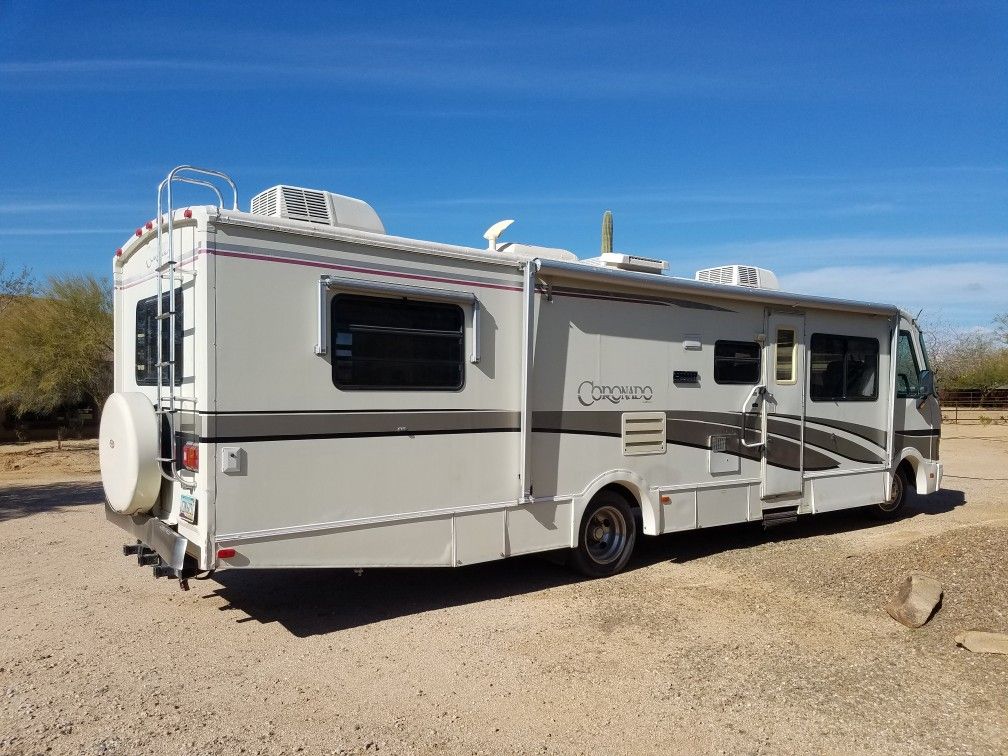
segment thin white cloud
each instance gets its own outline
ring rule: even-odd
[[[809,215],[819,216],[889,213],[903,208],[960,205],[1001,198],[1008,200],[1008,185],[991,182],[990,177],[1008,173],[1006,166],[973,167],[969,166],[920,166],[877,170],[862,174],[788,174],[739,177],[720,181],[689,185],[680,184],[672,191],[667,185],[626,189],[612,187],[603,192],[597,190],[575,193],[562,189],[516,194],[496,194],[427,198],[395,204],[404,209],[423,207],[510,206],[518,208],[528,206],[570,207],[589,206],[620,207],[625,216],[633,213],[634,205],[662,205],[670,208],[693,206],[711,212],[712,216],[690,214],[660,213],[650,206],[645,214],[635,216],[635,222],[670,224],[709,220],[715,221],[739,217],[717,211],[725,207],[778,208],[772,218],[794,218]]]
[[[125,237],[129,235],[129,229],[89,228],[84,227],[68,228],[54,227],[50,228],[0,228],[0,236],[19,237],[46,236],[94,235],[111,234],[118,234]]]
[[[531,63],[516,64],[513,59],[489,55],[472,58],[464,67],[454,59],[398,60],[376,56],[370,60],[280,60],[270,61],[232,60],[224,62],[202,59],[99,59],[36,61],[13,61],[0,64],[0,89],[15,90],[63,89],[88,90],[160,89],[177,86],[178,73],[204,74],[215,89],[261,88],[264,82],[287,89],[328,85],[358,89],[378,86],[400,90],[422,88],[443,91],[465,90],[601,99],[631,95],[720,97],[729,92],[741,96],[781,86],[774,73],[754,70],[727,73],[658,67],[615,70],[610,68],[578,65],[558,66],[545,70]]]
[[[692,248],[674,256],[680,259],[730,260],[759,264],[770,267],[785,265],[787,269],[823,262],[832,263],[854,260],[886,261],[894,258],[905,259],[956,260],[965,257],[1008,257],[1008,235],[951,235],[945,236],[893,237],[875,236],[789,239],[719,244]]]
[[[95,210],[108,211],[115,211],[122,210],[135,211],[139,206],[135,204],[87,202],[43,202],[20,201],[6,202],[0,201],[0,213],[9,214],[57,213],[62,212],[87,211]]]
[[[169,61],[152,59],[109,59],[73,59],[30,61],[14,61],[0,62],[0,74],[13,75],[52,74],[88,74],[127,70],[142,71],[169,65]]]
[[[981,326],[990,322],[996,313],[1008,311],[1008,296],[1004,285],[1008,280],[1008,262],[981,263],[966,262],[928,265],[894,265],[890,264],[840,265],[779,275],[780,286],[785,291],[895,304],[912,313],[922,310],[932,313],[940,312],[955,325]]]

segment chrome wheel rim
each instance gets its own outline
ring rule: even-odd
[[[894,474],[889,499],[879,506],[885,511],[892,511],[897,508],[903,496],[904,484],[902,476],[898,474]]]
[[[617,560],[624,550],[628,537],[628,527],[623,513],[616,507],[606,505],[595,511],[586,523],[584,537],[587,553],[596,564],[602,565],[609,564]]]

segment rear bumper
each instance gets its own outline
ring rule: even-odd
[[[154,550],[166,565],[178,570],[182,570],[188,541],[159,519],[148,515],[125,515],[115,512],[106,503],[105,508],[106,519],[131,534],[137,540]]]

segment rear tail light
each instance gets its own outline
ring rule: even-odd
[[[217,554],[218,559],[228,559],[234,557],[236,554],[236,550],[233,548],[226,548],[228,547],[218,549]]]
[[[182,464],[188,470],[196,472],[199,468],[199,447],[197,443],[190,442],[183,445],[182,456]]]

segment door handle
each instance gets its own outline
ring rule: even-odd
[[[755,407],[757,402],[763,401],[767,391],[766,386],[758,385],[753,388],[747,396],[742,408],[740,443],[744,448],[762,448],[766,444],[765,430],[761,428],[760,433],[760,441],[753,443],[746,442],[745,435],[747,430],[746,423],[746,417],[751,407]]]

